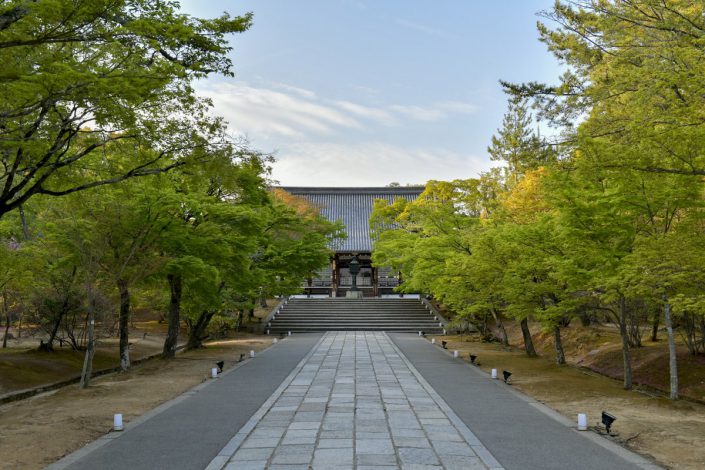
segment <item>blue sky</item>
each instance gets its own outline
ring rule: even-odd
[[[486,149],[506,110],[506,99],[497,80],[555,82],[561,70],[558,63],[537,39],[536,13],[550,7],[554,0],[296,0],[181,0],[184,11],[197,16],[210,17],[225,11],[237,15],[252,10],[255,24],[249,31],[232,37],[235,78],[216,77],[197,83],[198,92],[213,99],[216,113],[227,118],[233,133],[246,135],[255,149],[276,153],[273,175],[282,185],[349,186],[422,183],[430,179],[472,178],[491,166]]]

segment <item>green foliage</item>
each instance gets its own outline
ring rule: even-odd
[[[195,18],[179,12],[179,3],[174,1],[112,0],[10,0],[0,6],[0,117],[0,216],[15,209],[36,194],[61,195],[138,176],[150,175],[208,159],[213,149],[228,146],[221,119],[208,116],[209,102],[196,97],[190,81],[213,73],[232,74],[226,34],[245,31],[251,23],[251,15],[232,18],[226,15],[210,20]]]

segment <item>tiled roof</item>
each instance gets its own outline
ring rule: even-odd
[[[337,242],[332,248],[339,252],[372,252],[372,241],[370,233],[369,220],[375,199],[383,199],[392,202],[398,198],[404,198],[411,201],[417,198],[424,190],[424,186],[409,186],[405,187],[359,187],[355,188],[295,187],[280,187],[291,194],[305,198],[320,208],[323,216],[332,221],[342,221],[349,238]]]

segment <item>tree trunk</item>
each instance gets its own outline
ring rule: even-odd
[[[658,331],[660,319],[660,313],[658,310],[654,312],[654,317],[652,322],[651,341],[654,342],[658,341]]]
[[[531,334],[528,325],[528,320],[526,317],[521,320],[520,324],[521,328],[526,352],[527,356],[531,357],[535,357],[537,356],[531,336]]]
[[[92,376],[92,367],[94,352],[95,338],[95,334],[94,330],[95,326],[94,314],[92,310],[89,312],[88,331],[88,340],[84,360],[80,383],[80,388],[83,389],[88,387]]]
[[[665,294],[663,297],[664,303],[664,315],[668,341],[669,353],[670,390],[670,399],[674,400],[678,400],[678,383],[676,347],[673,331],[671,312],[671,307],[668,298]]]
[[[7,348],[7,344],[9,333],[10,326],[11,322],[7,298],[7,290],[3,289],[2,297],[3,303],[3,312],[5,316],[6,323],[5,328],[2,347],[3,349]]]
[[[40,350],[53,351],[53,344],[55,340],[62,321],[64,317],[68,310],[69,297],[70,295],[68,292],[60,308],[59,315],[54,324],[47,343],[40,343]]]
[[[167,277],[170,288],[170,303],[167,316],[168,329],[166,338],[164,344],[162,356],[166,358],[174,358],[178,339],[180,323],[180,305],[182,293],[182,279],[181,275],[175,274],[169,274]]]
[[[566,364],[565,355],[562,343],[560,330],[560,326],[554,326],[554,341],[556,353],[556,360],[557,364]]]
[[[632,367],[631,354],[629,342],[629,337],[627,327],[626,298],[621,295],[619,303],[619,324],[620,336],[622,341],[623,363],[623,388],[626,390],[632,390]]]
[[[494,308],[491,308],[491,311],[501,335],[501,342],[504,347],[509,347],[508,335],[501,319]]]
[[[54,325],[47,343],[40,342],[39,350],[49,351],[53,351],[53,342],[55,341],[59,328],[64,317],[68,311],[71,294],[71,288],[78,268],[74,265],[68,286],[66,288],[66,294],[59,312],[59,316]]]
[[[192,325],[186,347],[186,349],[195,349],[203,346],[203,340],[207,338],[206,332],[210,321],[216,312],[213,310],[209,311],[202,311],[194,325]]]
[[[18,208],[19,213],[20,217],[23,234],[25,241],[29,241],[31,237],[29,232],[28,225],[26,221],[25,213],[24,210],[23,205],[19,205]]]
[[[129,327],[130,305],[130,299],[128,285],[127,281],[121,278],[117,280],[120,299],[119,320],[119,340],[120,362],[120,366],[123,371],[127,371],[130,367],[129,348]]]

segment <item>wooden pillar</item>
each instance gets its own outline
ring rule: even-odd
[[[331,297],[337,297],[337,293],[339,278],[339,269],[338,264],[337,255],[335,255],[332,260],[332,274]]]
[[[378,270],[376,267],[372,266],[371,268],[372,272],[372,278],[373,294],[374,298],[379,296],[378,275]]]

